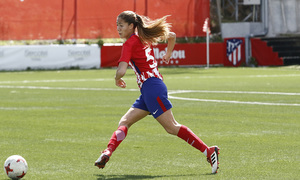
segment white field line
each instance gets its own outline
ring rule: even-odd
[[[294,93],[278,92],[264,92],[248,91],[216,91],[200,90],[172,90],[174,91],[169,91],[169,94],[173,94],[190,93],[209,93],[226,94],[257,94],[274,95],[285,95],[296,96],[300,96],[300,93]]]
[[[63,108],[51,107],[0,107],[0,110],[24,110],[22,111],[27,110],[44,110],[46,109],[59,110]]]
[[[34,89],[51,90],[78,90],[95,91],[140,91],[137,89],[130,89],[112,88],[83,88],[65,87],[56,87],[38,86],[16,86],[4,85],[0,85],[0,88],[17,89]]]
[[[276,95],[280,95],[299,96],[300,94],[300,93],[295,93],[273,92],[266,92],[244,91],[215,91],[195,90],[175,90],[169,92],[169,98],[172,99],[191,101],[210,102],[225,103],[240,104],[261,105],[282,106],[300,106],[300,104],[277,103],[261,102],[255,102],[237,101],[221,100],[205,99],[189,98],[177,97],[171,95],[173,94],[188,93],[196,92],[209,93],[221,93],[242,94],[259,94]],[[97,91],[139,91],[139,89],[132,89],[110,88],[83,88],[61,87],[57,87],[35,86],[18,86],[0,85],[0,88],[19,89],[32,89],[53,90],[76,90]]]
[[[296,104],[280,103],[276,103],[260,102],[254,102],[238,101],[221,100],[205,99],[189,98],[177,97],[173,96],[169,96],[170,99],[182,100],[191,101],[208,102],[225,103],[238,104],[242,104],[257,105],[261,105],[278,106],[300,106],[300,104]]]
[[[25,89],[35,89],[54,90],[82,90],[101,91],[139,91],[139,89],[131,89],[111,88],[84,88],[64,87],[58,87],[38,86],[16,86],[4,85],[0,85],[0,88]],[[276,95],[285,95],[296,96],[300,96],[300,93],[296,93],[276,92],[266,92],[246,91],[217,91],[199,90],[170,90],[169,92],[170,96],[172,94],[191,93],[195,92],[198,93],[210,93],[229,94],[257,94]]]
[[[31,80],[15,81],[0,81],[0,84],[11,84],[18,83],[16,84],[23,83],[25,84],[30,83],[48,83],[65,82],[83,82],[100,81],[114,81],[114,79],[103,79],[99,78],[101,79],[68,79],[54,80],[56,79],[50,80]]]
[[[248,75],[232,76],[204,76],[200,75],[197,77],[184,76],[180,77],[167,77],[164,79],[192,79],[190,78],[196,79],[194,78],[203,79],[209,79],[220,78],[224,79],[224,78],[228,79],[237,78],[266,78],[283,77],[300,77],[300,74],[287,74],[285,75]]]
[[[281,95],[296,96],[300,96],[300,93],[295,93],[275,92],[266,92],[246,91],[217,91],[197,90],[178,90],[176,91],[170,91],[169,94],[169,98],[171,99],[182,100],[191,101],[208,102],[225,103],[240,104],[259,105],[281,106],[300,106],[300,104],[279,103],[259,102],[253,102],[239,101],[221,100],[203,99],[191,98],[187,98],[171,96],[172,94],[191,93],[195,92],[200,93],[214,93],[225,94],[223,93],[230,94],[254,94],[273,95]]]
[[[63,82],[81,82],[100,81],[114,81],[114,79],[112,78],[100,78],[96,79],[63,79],[41,80],[32,80],[14,81],[0,81],[0,84],[5,84],[24,83],[38,83]],[[277,77],[300,77],[300,74],[287,74],[283,75],[250,75],[232,76],[204,76],[200,75],[197,77],[184,76],[180,77],[176,77],[172,78],[167,77],[164,79],[184,79],[199,78],[203,79],[208,78],[265,78],[272,77],[270,78]],[[134,79],[136,78],[125,78],[128,80]]]

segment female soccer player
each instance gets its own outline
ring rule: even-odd
[[[126,42],[123,44],[122,51],[115,77],[115,83],[117,87],[126,88],[126,83],[122,78],[126,73],[128,65],[134,70],[137,78],[137,83],[140,89],[141,95],[128,111],[120,120],[118,128],[112,135],[106,148],[95,162],[95,166],[103,169],[113,153],[119,145],[126,137],[128,129],[135,123],[150,114],[162,125],[167,132],[173,135],[176,135],[203,153],[207,156],[207,160],[211,165],[212,169],[212,173],[217,173],[218,166],[219,162],[218,158],[219,148],[216,146],[209,147],[187,127],[178,123],[175,119],[171,111],[172,105],[168,98],[167,88],[163,81],[163,76],[159,73],[152,49],[152,45],[162,40],[166,40],[168,41],[166,54],[162,57],[164,62],[169,63],[172,52],[175,45],[176,35],[175,33],[169,31],[170,24],[166,22],[167,16],[152,21],[131,11],[125,11],[117,16],[117,30],[120,37],[126,39]]]

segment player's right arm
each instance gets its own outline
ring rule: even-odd
[[[127,87],[125,82],[122,78],[126,73],[128,66],[128,64],[131,58],[132,54],[132,43],[129,43],[127,40],[123,45],[122,49],[121,56],[118,62],[118,66],[115,77],[115,82],[116,86],[123,88]]]
[[[116,72],[115,81],[116,86],[123,88],[127,87],[126,86],[126,83],[122,78],[126,73],[128,65],[128,63],[126,62],[121,61],[121,63],[120,61]]]

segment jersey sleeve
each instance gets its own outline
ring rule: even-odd
[[[123,45],[120,59],[119,59],[118,63],[123,62],[129,63],[130,59],[131,61],[132,53],[132,45],[129,43],[125,42]]]

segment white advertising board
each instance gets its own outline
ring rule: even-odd
[[[28,45],[30,46],[0,46],[0,70],[15,70],[38,69],[58,69],[63,68],[78,67],[82,69],[96,68],[100,68],[100,48],[96,45],[43,45],[35,46]]]

